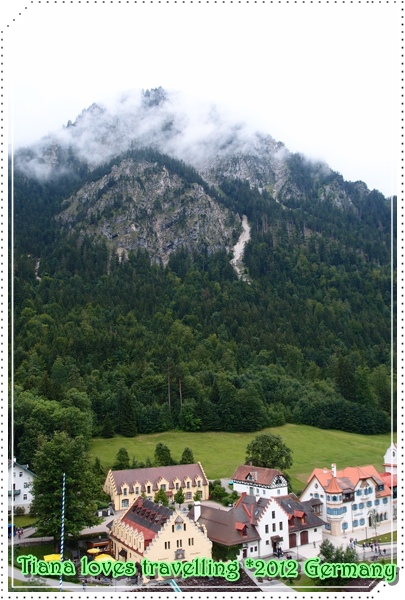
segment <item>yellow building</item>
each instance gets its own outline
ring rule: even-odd
[[[192,501],[196,492],[200,492],[200,500],[206,500],[209,496],[209,487],[207,478],[200,462],[199,463],[180,465],[122,470],[109,470],[103,489],[111,498],[115,510],[127,509],[140,495],[144,495],[149,500],[153,501],[156,494],[161,488],[171,501],[178,490],[182,487],[186,503]]]
[[[140,497],[138,497],[129,509],[119,518],[113,521],[110,532],[111,548],[113,556],[118,560],[139,563],[144,559],[153,562],[191,561],[196,558],[211,558],[212,542],[207,538],[205,526],[196,524],[179,510],[172,510],[166,507]],[[150,579],[144,576],[144,583]],[[158,574],[155,579],[163,579]]]

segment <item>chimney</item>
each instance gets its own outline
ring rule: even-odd
[[[197,500],[194,504],[194,521],[197,522],[201,515],[201,503],[198,501]]]
[[[252,461],[249,461],[248,466],[252,466]]]
[[[333,477],[335,478],[336,476],[336,465],[334,462],[331,466],[332,476]]]

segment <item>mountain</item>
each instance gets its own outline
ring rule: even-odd
[[[40,433],[68,426],[60,410],[76,409],[90,415],[90,434],[160,431],[176,427],[188,430],[252,431],[289,421],[370,434],[390,430],[391,278],[391,201],[362,182],[347,182],[327,165],[290,152],[279,141],[242,123],[233,123],[213,106],[190,108],[181,98],[160,88],[137,95],[127,94],[113,107],[92,105],[60,131],[16,152],[14,159],[14,189],[15,329],[16,435],[20,461],[27,460]]]

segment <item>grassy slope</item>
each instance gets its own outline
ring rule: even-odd
[[[168,446],[174,459],[179,460],[186,445],[192,449],[195,460],[201,462],[208,479],[231,477],[237,467],[245,462],[246,445],[261,433],[272,433],[280,435],[283,441],[293,452],[293,467],[289,470],[294,491],[302,490],[309,475],[315,467],[330,467],[331,463],[336,463],[338,469],[348,466],[374,465],[378,471],[382,471],[383,457],[391,442],[390,434],[368,436],[332,430],[323,430],[303,425],[288,424],[281,427],[265,429],[255,433],[191,432],[173,431],[127,438],[117,436],[111,439],[94,438],[92,444],[91,455],[98,456],[104,468],[110,468],[119,449],[125,446],[131,459],[135,456],[137,460],[144,460],[149,456],[153,462],[154,451],[157,443],[162,442]]]

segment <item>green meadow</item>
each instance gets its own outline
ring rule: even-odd
[[[267,433],[278,434],[293,453],[293,465],[289,472],[292,479],[293,491],[298,492],[302,490],[313,468],[329,468],[334,462],[338,469],[350,466],[374,465],[378,472],[383,471],[383,457],[391,442],[390,434],[368,436],[333,430],[323,430],[303,425],[287,424],[280,427],[263,429],[259,432],[247,433],[203,432],[193,432],[171,431],[128,438],[117,436],[109,439],[97,438],[92,439],[91,456],[99,458],[103,467],[107,469],[111,467],[120,448],[125,446],[131,458],[144,461],[149,456],[153,462],[155,446],[160,442],[168,446],[174,459],[179,461],[185,446],[192,449],[195,461],[200,461],[209,479],[230,478],[238,466],[245,462],[246,447],[257,435]]]

